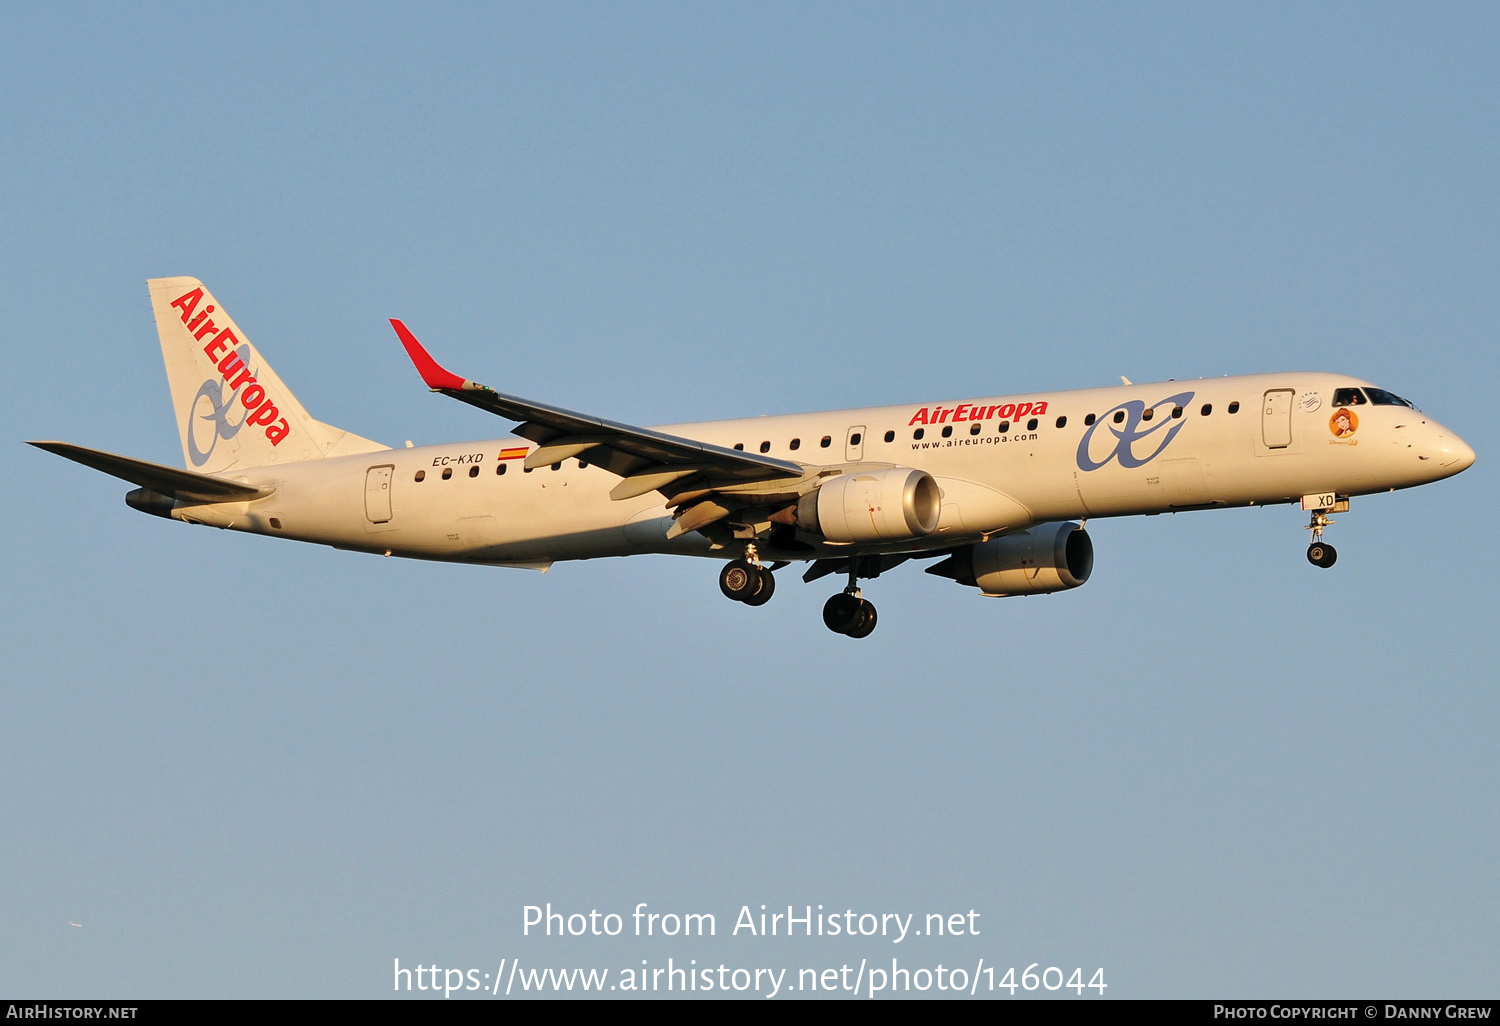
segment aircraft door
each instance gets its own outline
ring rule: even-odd
[[[1262,408],[1262,419],[1263,441],[1266,447],[1272,449],[1282,449],[1288,447],[1292,442],[1291,417],[1293,405],[1293,389],[1276,389],[1265,392]]]
[[[862,451],[865,429],[863,425],[849,427],[846,437],[846,462],[859,462],[863,460]]]
[[[370,467],[367,472],[365,495],[366,518],[374,525],[389,522],[392,518],[392,510],[390,493],[393,471],[392,465]]]

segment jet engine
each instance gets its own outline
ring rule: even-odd
[[[927,535],[937,528],[941,503],[939,486],[930,474],[910,468],[889,468],[875,471],[847,473],[835,477],[800,499],[795,509],[795,525],[800,529],[820,534],[834,542],[863,542],[909,539]]]
[[[927,572],[953,579],[964,585],[978,587],[985,596],[996,597],[1055,592],[1082,586],[1091,574],[1094,556],[1092,542],[1084,529],[1076,523],[1066,522],[1041,525],[1031,529],[995,537],[959,550],[946,560],[929,568]]]

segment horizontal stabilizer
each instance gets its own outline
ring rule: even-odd
[[[254,486],[57,441],[33,441],[29,444],[168,497],[191,503],[210,503],[251,500],[270,494],[274,489]]]

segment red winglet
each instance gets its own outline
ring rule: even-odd
[[[432,390],[442,389],[463,390],[466,380],[453,374],[440,366],[399,319],[391,319],[390,322],[423,380]]]

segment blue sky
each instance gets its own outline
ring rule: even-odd
[[[1436,996],[1491,993],[1497,948],[1496,818],[1493,481],[1500,14],[1492,4],[1436,5],[353,5],[224,7],[11,5],[0,22],[0,285],[11,386],[0,412],[7,666],[0,707],[0,994],[32,997],[386,997],[394,961],[459,968],[678,965],[819,968],[899,957],[904,966],[1102,967],[1112,997]],[[53,437],[173,464],[181,459],[144,282],[168,274],[204,279],[315,417],[392,444],[492,437],[501,425],[422,389],[384,320],[402,316],[446,363],[510,392],[643,424],[1285,369],[1337,369],[1405,394],[1475,446],[1473,469],[1429,488],[1357,500],[1329,535],[1341,557],[1328,573],[1306,565],[1302,513],[1280,507],[1090,523],[1099,557],[1088,587],[1059,596],[993,601],[907,567],[872,583],[881,629],[861,644],[828,633],[817,614],[831,588],[788,577],[764,609],[724,602],[710,561],[645,557],[524,572],[400,562],[173,525],[126,509],[121,484],[20,444]],[[981,912],[979,936],[886,940],[729,936],[737,911],[763,904],[883,913]],[[708,939],[523,937],[523,906],[715,913],[720,933]]]

